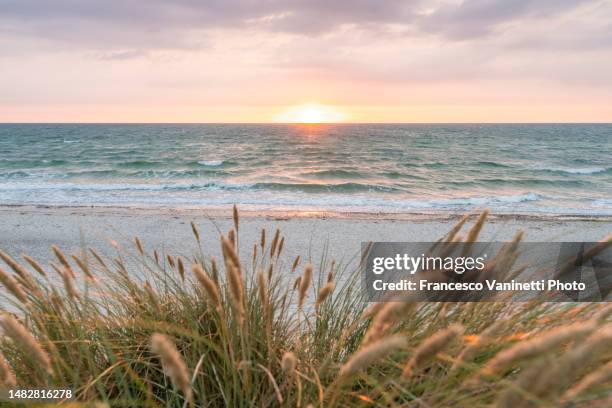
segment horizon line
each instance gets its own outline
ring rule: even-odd
[[[494,125],[526,125],[530,124],[537,125],[612,125],[612,121],[606,122],[552,122],[548,121],[536,122],[320,122],[316,123],[298,122],[61,122],[0,122],[0,125],[291,125],[310,126],[333,125],[485,125],[489,124]]]

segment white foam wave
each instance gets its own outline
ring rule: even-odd
[[[208,183],[204,186],[192,187],[188,184],[177,186],[147,184],[79,185],[76,189],[73,183],[55,184],[52,189],[20,183],[21,189],[0,182],[0,204],[69,205],[126,205],[174,207],[179,208],[222,207],[238,202],[245,208],[256,210],[281,210],[361,212],[386,212],[391,213],[414,212],[463,212],[489,208],[498,213],[537,214],[567,214],[612,215],[612,208],[607,200],[577,203],[572,201],[558,201],[532,193],[497,196],[485,196],[436,198],[400,197],[393,198],[366,194],[334,194],[324,195],[251,189],[246,186],[226,185],[218,183]]]
[[[532,193],[527,193],[525,194],[511,195],[505,196],[483,197],[471,197],[435,200],[427,201],[426,203],[434,207],[465,206],[478,206],[498,204],[512,204],[539,200],[541,198],[538,194]]]
[[[571,168],[551,167],[540,167],[537,169],[542,170],[560,172],[570,174],[594,174],[603,172],[607,171],[607,168],[601,167],[576,168]]]
[[[201,160],[203,161],[198,161],[198,165],[199,164],[203,166],[216,167],[222,165],[224,162],[224,160],[213,160],[207,161]]]
[[[193,183],[152,184],[114,183],[95,184],[77,183],[0,183],[0,191],[41,191],[50,190],[73,191],[150,191],[177,190],[243,190],[251,188],[252,184],[239,184],[216,182]]]

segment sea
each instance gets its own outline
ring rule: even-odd
[[[0,205],[91,206],[186,208],[225,208],[236,203],[243,209],[258,210],[389,213],[458,213],[488,208],[499,214],[560,214],[588,216],[612,215],[612,124],[315,124],[1,124],[0,129]]]

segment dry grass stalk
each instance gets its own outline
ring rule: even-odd
[[[199,264],[194,264],[192,267],[192,271],[197,279],[204,289],[206,293],[209,298],[210,303],[220,312],[222,309],[222,305],[221,298],[217,284],[210,278]]]
[[[307,294],[307,292],[310,286],[312,278],[313,268],[311,263],[308,263],[305,268],[299,286],[298,307],[302,307]]]
[[[4,315],[0,317],[0,325],[4,328],[4,333],[8,336],[18,345],[19,345],[26,354],[32,357],[32,359],[50,375],[52,375],[53,371],[50,358],[48,354],[41,345],[29,331],[25,327],[12,317],[8,315]]]
[[[367,346],[362,348],[351,356],[345,364],[341,368],[338,375],[339,379],[344,379],[358,372],[367,368],[379,360],[397,349],[405,347],[407,342],[405,337],[397,335],[381,339]]]
[[[95,281],[96,279],[92,273],[87,263],[77,256],[76,255],[72,255],[72,257],[75,262],[83,272],[84,273],[86,278],[90,281]]]
[[[70,265],[66,256],[65,255],[58,246],[54,245],[52,245],[52,250],[54,253],[56,257],[60,262],[61,264],[72,277],[72,278],[76,278],[76,275],[72,269],[71,265]]]
[[[276,253],[277,258],[280,257],[281,254],[284,247],[285,238],[283,237],[282,237],[278,246],[277,255]]]
[[[196,239],[197,242],[200,243],[200,234],[198,229],[196,225],[192,220],[191,223],[190,223],[193,234]]]
[[[573,387],[568,390],[562,398],[562,400],[568,401],[573,399],[577,397],[586,391],[598,385],[606,382],[612,380],[612,361],[609,362],[595,371],[591,373],[586,376],[579,382]]]
[[[48,277],[46,272],[42,266],[35,260],[33,258],[26,254],[22,254],[22,258],[38,273],[43,277],[46,278]]]
[[[483,374],[491,374],[500,370],[516,362],[529,358],[538,356],[550,351],[561,344],[586,336],[596,329],[596,325],[592,322],[585,322],[560,327],[550,330],[536,337],[520,342],[509,348],[500,352],[487,363],[483,370]]]
[[[453,324],[447,328],[434,334],[428,338],[415,350],[413,355],[404,368],[402,375],[403,378],[407,378],[411,376],[427,362],[436,356],[441,351],[445,348],[454,340],[463,333],[463,327],[457,324]]]
[[[291,268],[291,273],[292,273],[296,270],[298,265],[299,265],[300,261],[300,257],[298,254],[294,260],[294,261]]]
[[[265,314],[267,315],[268,311],[268,307],[269,303],[268,294],[265,278],[262,270],[258,270],[257,276],[258,290],[261,304]]]
[[[553,365],[552,359],[548,357],[539,361],[525,369],[514,383],[512,387],[502,390],[495,402],[494,406],[498,408],[532,407],[534,400],[541,400],[538,390],[542,389],[544,375],[541,374]],[[551,377],[556,378],[556,375]]]
[[[188,401],[191,401],[192,393],[190,383],[189,372],[186,364],[173,342],[165,335],[158,333],[154,333],[151,338],[151,350],[160,357],[165,374],[170,378],[175,388],[179,389]]]
[[[484,330],[481,334],[477,336],[476,341],[466,346],[457,358],[452,367],[451,372],[458,370],[463,364],[471,362],[479,350],[491,343],[495,338],[505,324],[505,321],[496,321]]]
[[[477,241],[479,235],[489,214],[489,210],[484,210],[480,215],[477,220],[469,231],[465,239],[466,244],[462,246],[462,256],[466,256],[470,253],[473,243]]]
[[[134,239],[137,249],[141,256],[144,256],[145,252],[142,244],[139,238],[138,237],[134,237]]]
[[[173,269],[177,266],[176,265],[174,258],[169,254],[167,256],[167,261],[170,267]]]
[[[219,274],[216,259],[215,257],[211,257],[210,261],[211,265],[211,275],[213,280],[214,280],[218,287],[219,287]]]
[[[572,258],[566,262],[566,264],[557,272],[558,276],[562,276],[576,269],[577,265],[583,265],[589,261],[592,258],[612,245],[612,233],[600,241],[595,245],[591,247],[582,254]]]
[[[285,352],[282,357],[281,364],[281,368],[283,373],[288,377],[293,377],[294,374],[297,367],[297,358],[293,352]]]
[[[333,280],[334,273],[335,267],[335,261],[332,261],[331,264],[330,269],[327,276],[327,282],[332,282]]]
[[[52,287],[50,297],[51,302],[58,313],[60,313],[64,308],[64,304],[62,298],[57,291],[55,287]]]
[[[503,245],[493,259],[486,263],[486,269],[487,273],[493,273],[493,272],[499,276],[507,276],[519,256],[518,248],[518,244],[522,241],[524,233],[520,230],[511,242]]]
[[[185,270],[184,263],[181,257],[177,257],[177,264],[178,268],[177,269],[180,277],[183,282],[184,282],[185,278]]]
[[[159,298],[158,297],[155,291],[148,281],[145,281],[144,286],[143,284],[146,293],[149,298],[150,301],[158,312],[159,313],[161,313],[161,308],[157,300]]]
[[[489,210],[484,210],[480,215],[475,223],[469,231],[466,237],[465,242],[476,242],[479,235],[490,212]]]
[[[155,291],[151,285],[150,285],[149,281],[145,281],[143,287],[144,285],[145,290],[151,299],[153,300],[157,298],[157,295]]]
[[[374,244],[373,241],[369,241],[369,242],[365,244],[365,247],[362,243],[362,249],[359,264],[360,267],[363,267],[371,251]]]
[[[237,247],[237,243],[235,230],[233,229],[231,229],[228,233],[228,240],[231,244],[234,249],[238,248]]]
[[[274,264],[272,263],[270,263],[268,267],[267,276],[268,282],[271,282],[273,274],[274,268]]]
[[[19,263],[9,255],[5,252],[2,250],[0,250],[0,257],[14,272],[23,277],[22,275],[23,271],[23,269]]]
[[[17,383],[15,375],[12,369],[3,355],[0,351],[0,385],[1,385],[9,389],[17,387]]]
[[[119,272],[122,274],[125,279],[130,280],[128,272],[126,267],[122,259],[118,257],[117,257],[113,259],[114,263],[117,267]],[[157,265],[159,266],[159,262]]]
[[[62,278],[66,291],[70,298],[74,300],[79,298],[79,295],[76,289],[73,276],[65,269],[62,271],[58,266],[52,265],[54,268]]]
[[[232,303],[237,314],[237,318],[240,325],[244,322],[245,310],[244,311],[243,292],[244,290],[243,285],[242,278],[237,267],[230,263],[227,271],[228,285],[230,289],[230,293],[232,301]]]
[[[301,279],[302,281],[302,276],[298,276],[294,281],[292,288],[294,291],[298,289],[300,287]]]
[[[327,282],[325,286],[319,290],[318,295],[316,301],[316,307],[318,308],[329,296],[333,291],[335,286],[336,285],[332,282]]]
[[[265,249],[266,239],[266,230],[264,229],[261,230],[260,241],[260,245],[263,253],[264,247]]]
[[[239,215],[238,210],[236,205],[234,203],[233,208],[233,219],[234,227],[237,232],[239,231]]]
[[[578,345],[576,345],[568,352],[559,359],[555,359],[554,370],[558,378],[555,382],[552,377],[543,377],[540,389],[535,390],[541,394],[546,393],[558,392],[568,387],[572,379],[577,378],[592,362],[601,360],[602,356],[605,356],[607,351],[612,350],[612,325],[602,327],[598,327],[585,341]]]
[[[466,223],[469,218],[469,215],[465,214],[467,215],[462,216],[460,220],[455,224],[447,234],[444,239],[447,242],[452,242],[465,223]]]
[[[159,255],[156,249],[153,252],[154,259],[157,266],[160,266],[160,260]]]
[[[237,268],[240,269],[241,264],[237,253],[236,253],[234,244],[230,240],[225,238],[226,237],[221,237],[221,243],[223,256],[227,267],[230,262]]]
[[[2,283],[10,293],[23,303],[28,303],[28,299],[26,294],[19,283],[12,276],[7,273],[0,267],[0,283]]]
[[[366,310],[362,316],[362,318],[369,316],[374,316],[371,324],[362,341],[362,346],[366,346],[369,344],[374,342],[382,337],[388,329],[395,325],[400,320],[404,318],[415,306],[414,302],[404,301],[389,301],[376,303],[369,307],[370,310]]]
[[[37,283],[33,278],[29,271],[22,266],[15,260],[10,256],[1,250],[0,251],[0,256],[4,261],[17,275],[24,286],[31,291],[34,295],[38,297],[42,297],[43,295]]]
[[[108,267],[104,261],[102,257],[95,249],[91,248],[89,248],[90,253],[91,253],[100,265],[106,269],[108,269]]]
[[[583,261],[589,260],[594,256],[598,254],[608,248],[612,246],[612,234],[609,234],[600,241],[595,245],[588,249],[583,255]]]
[[[270,250],[270,254],[269,252],[270,258],[273,258],[274,254],[275,254],[279,239],[280,235],[280,230],[277,228],[275,232],[275,234],[271,243]]]
[[[266,343],[268,351],[268,355],[275,355],[272,334],[274,313],[272,304],[270,301],[270,293],[266,283],[263,270],[260,268],[257,273],[257,284],[262,313],[262,319],[264,323]]]
[[[523,394],[515,390],[520,389],[532,396],[541,400],[548,399],[557,399],[559,394],[571,384],[573,379],[577,378],[594,360],[598,360],[610,350],[612,345],[612,325],[597,330],[583,342],[573,348],[559,358],[555,357],[549,357],[529,367],[525,371],[515,382],[515,387],[509,389],[500,396],[499,401],[501,406],[513,407],[522,403],[525,399]],[[548,370],[556,374],[553,376],[541,376],[543,370]]]

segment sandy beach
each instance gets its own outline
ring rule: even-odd
[[[200,227],[205,252],[219,255],[218,240],[219,231],[225,232],[232,227],[231,209],[189,210],[97,207],[93,208],[69,207],[2,206],[0,210],[0,248],[14,255],[27,253],[45,262],[51,259],[50,245],[56,244],[71,254],[86,245],[95,247],[105,253],[112,251],[110,240],[114,240],[128,248],[133,237],[138,235],[147,247],[189,256],[198,250],[189,225],[192,220]],[[435,241],[448,231],[461,214],[370,214],[277,212],[273,211],[253,213],[241,210],[240,243],[242,251],[250,254],[253,243],[258,241],[262,227],[266,228],[271,236],[277,227],[286,238],[285,255],[290,259],[297,255],[318,261],[327,246],[328,256],[342,262],[354,260],[362,241]],[[513,215],[492,216],[485,226],[481,240],[507,241],[519,230],[525,231],[525,241],[598,241],[612,231],[612,219],[608,217],[587,218],[583,217],[538,217]]]

